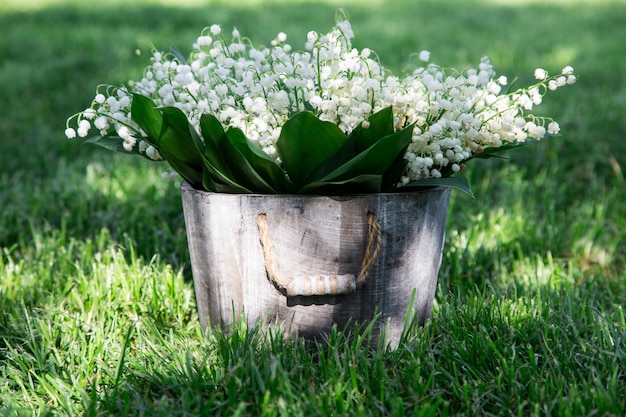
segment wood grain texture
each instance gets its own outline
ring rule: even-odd
[[[195,190],[183,182],[181,189],[198,311],[202,325],[227,326],[238,320],[243,311],[249,322],[281,323],[290,334],[322,341],[334,323],[343,329],[346,324],[372,320],[377,312],[381,314],[376,333],[385,329],[387,341],[393,345],[399,340],[408,313],[413,313],[421,326],[431,313],[441,259],[450,188],[439,187],[417,192],[340,196],[267,195],[211,193]],[[351,294],[314,296],[288,296],[268,280],[256,217],[264,212],[270,230],[274,258],[280,271],[288,277],[330,275],[358,275],[366,248],[368,232],[367,212],[376,214],[382,230],[382,248],[365,282]],[[414,291],[414,305],[409,305]]]

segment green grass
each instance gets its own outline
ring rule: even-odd
[[[147,56],[136,57],[135,49],[150,41],[163,50],[172,45],[185,52],[202,27],[217,22],[265,43],[284,30],[293,46],[300,47],[308,29],[327,30],[338,2],[224,1],[101,1],[89,6],[77,0],[6,1],[0,5],[0,247],[0,416],[29,415],[396,415],[503,415],[624,416],[626,409],[626,210],[623,168],[626,164],[626,59],[626,1],[488,1],[436,0],[375,2],[352,0],[346,3],[357,37],[354,44],[374,48],[388,67],[400,71],[410,52],[429,49],[433,61],[455,67],[471,66],[487,53],[500,73],[529,82],[537,65],[554,72],[571,63],[579,74],[579,83],[548,98],[542,109],[561,123],[563,135],[513,154],[509,160],[470,164],[468,172],[477,200],[454,192],[448,217],[446,246],[433,318],[413,333],[397,351],[371,351],[363,340],[334,332],[326,349],[283,338],[275,332],[241,324],[230,332],[201,332],[195,308],[179,192],[175,184],[160,181],[161,166],[80,145],[63,137],[65,117],[88,106],[97,84],[135,79]]]

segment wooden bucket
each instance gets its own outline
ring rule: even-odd
[[[341,329],[370,321],[379,313],[374,332],[375,338],[384,330],[387,343],[396,345],[403,331],[408,313],[420,326],[431,314],[441,260],[450,191],[449,187],[436,187],[414,192],[337,196],[273,195],[214,193],[196,190],[184,182],[181,187],[183,205],[198,312],[203,329],[208,325],[227,327],[240,319],[243,312],[247,321],[281,325],[290,334],[323,341],[334,324]]]

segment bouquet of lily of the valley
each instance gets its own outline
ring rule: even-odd
[[[153,160],[164,160],[194,188],[227,193],[279,193],[344,194],[389,192],[422,186],[449,185],[471,192],[465,178],[457,176],[468,160],[496,155],[500,151],[558,133],[559,125],[551,119],[530,114],[533,106],[540,104],[545,93],[576,81],[572,68],[568,66],[552,77],[543,69],[536,69],[537,84],[503,93],[507,78],[496,75],[488,58],[483,57],[477,68],[461,72],[428,63],[430,53],[424,50],[417,55],[424,64],[400,78],[382,66],[374,52],[366,48],[359,50],[352,46],[353,32],[348,20],[340,20],[327,34],[308,32],[304,50],[295,52],[287,42],[285,33],[279,33],[269,47],[257,47],[235,29],[228,37],[217,24],[206,28],[194,44],[190,56],[186,59],[174,50],[166,54],[155,51],[141,79],[122,86],[100,86],[90,107],[67,120],[66,137],[88,137],[95,127],[98,135],[86,141],[111,149],[141,155]]]

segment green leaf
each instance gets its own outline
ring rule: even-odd
[[[216,192],[233,193],[253,193],[253,191],[240,184],[233,178],[223,174],[224,173],[214,166],[205,158],[203,158],[204,164],[202,174],[202,183],[205,189],[212,190]]]
[[[185,115],[180,109],[173,107],[165,107],[159,109],[162,114],[164,122],[168,129],[163,134],[160,145],[168,154],[191,165],[201,167],[202,163],[201,155],[204,149],[204,146],[197,135],[194,128],[190,125]]]
[[[215,169],[219,171],[225,176],[232,177],[232,173],[229,166],[225,162],[221,156],[220,147],[220,142],[227,140],[224,129],[219,121],[215,116],[208,114],[203,114],[200,119],[200,127],[201,133],[204,139],[204,143],[205,149],[203,155],[204,160],[209,162]]]
[[[150,139],[153,146],[158,145],[164,126],[163,117],[156,107],[152,100],[147,97],[135,93],[132,98],[131,107],[131,117],[134,122],[137,123]]]
[[[226,132],[227,137],[232,145],[244,159],[248,167],[253,171],[253,175],[258,176],[261,181],[275,193],[294,193],[294,187],[287,177],[285,173],[275,160],[270,157],[256,144],[248,139],[240,129],[232,128]]]
[[[357,155],[356,148],[354,140],[347,139],[339,149],[339,150],[329,157],[324,160],[312,170],[308,177],[304,180],[303,184],[307,184],[318,181],[325,177],[352,159]]]
[[[357,126],[351,133],[348,140],[354,142],[355,149],[356,153],[360,153],[376,143],[381,138],[391,135],[395,132],[393,120],[393,114],[392,107],[388,107],[374,114],[367,119],[369,123],[369,127],[365,128],[361,125]]]
[[[364,174],[344,180],[317,182],[307,184],[299,190],[299,194],[308,194],[341,195],[346,194],[348,189],[350,194],[359,194],[376,193],[380,192],[383,178],[382,175],[378,175]]]
[[[148,136],[146,140],[154,146],[162,157],[186,180],[194,187],[202,186],[202,157],[191,133],[192,128],[189,124],[184,114],[178,109],[171,107],[158,109],[150,98],[134,93],[131,105],[132,120],[139,125]]]
[[[405,159],[406,148],[405,151],[399,154],[398,155],[384,175],[381,190],[383,192],[389,192],[393,191],[396,185],[400,179],[404,171],[407,162]]]
[[[384,175],[391,167],[394,162],[398,161],[399,157],[404,154],[412,138],[412,126],[388,136],[381,138],[374,144],[329,174],[319,180],[319,182],[323,182],[345,180],[349,178],[367,174],[374,175]]]
[[[223,157],[231,168],[233,175],[233,179],[239,184],[245,187],[253,192],[269,194],[278,192],[270,184],[257,173],[250,163],[244,156],[232,143],[232,141],[239,141],[241,137],[246,138],[240,129],[229,129],[226,133],[227,140],[220,142],[220,149]]]
[[[282,160],[285,170],[296,187],[300,188],[316,167],[339,150],[347,139],[345,134],[333,123],[322,121],[311,112],[303,111],[296,114],[287,121],[281,130],[281,134],[275,145]]]
[[[426,178],[414,181],[401,188],[397,189],[397,191],[403,191],[409,189],[419,188],[426,187],[443,186],[447,186],[455,188],[465,193],[471,197],[476,198],[471,190],[469,183],[466,177],[443,177],[441,178]]]
[[[205,187],[212,186],[216,192],[241,193],[252,193],[253,191],[239,182],[233,171],[238,166],[228,164],[237,157],[230,154],[234,149],[230,144],[222,125],[216,117],[209,114],[202,114],[200,121],[200,127],[202,135],[204,138],[204,153],[202,154],[203,166],[203,184]],[[230,152],[228,146],[231,146]]]
[[[179,109],[175,107],[163,107],[158,109],[160,110],[164,119],[164,122],[184,140],[184,148],[180,151],[187,153],[189,158],[198,158],[204,151],[204,144],[194,127],[189,122],[184,113]]]
[[[217,192],[217,188],[215,182],[214,182],[210,172],[207,168],[206,165],[203,165],[202,178],[202,188],[207,191],[213,192]]]
[[[353,130],[339,150],[319,164],[306,179],[305,183],[318,181],[352,159],[357,155],[373,145],[379,140],[384,137],[394,133],[392,108],[390,107],[377,112],[368,119],[370,126],[366,129],[360,125]]]
[[[167,159],[163,157],[176,172],[191,185],[195,188],[200,188],[202,184],[202,167],[191,166],[183,162],[173,158]]]

